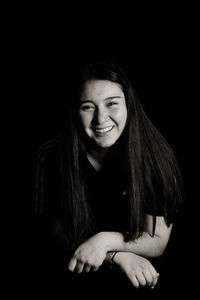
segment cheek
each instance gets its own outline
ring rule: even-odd
[[[84,129],[88,128],[91,122],[92,118],[90,115],[91,114],[80,114],[79,116],[81,125],[82,125]]]
[[[116,116],[116,121],[117,121],[119,126],[121,127],[125,127],[126,122],[127,118],[127,111],[128,110],[124,109],[120,111],[119,111],[117,115]]]

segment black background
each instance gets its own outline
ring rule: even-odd
[[[189,291],[195,288],[196,279],[193,273],[195,269],[197,256],[196,247],[197,242],[198,178],[197,146],[198,142],[198,104],[199,96],[198,85],[199,66],[198,25],[195,8],[186,6],[175,8],[157,7],[157,12],[153,10],[154,14],[150,14],[148,8],[138,11],[133,9],[119,10],[118,14],[112,9],[108,12],[105,7],[83,12],[81,6],[77,15],[77,10],[65,9],[63,14],[58,10],[54,11],[54,7],[27,7],[24,12],[17,15],[11,25],[7,22],[10,33],[6,35],[5,56],[6,69],[5,75],[9,82],[6,96],[9,114],[7,128],[9,133],[7,136],[11,145],[9,149],[14,160],[11,173],[14,178],[16,188],[11,191],[17,199],[16,206],[20,207],[23,216],[20,220],[20,229],[22,239],[28,239],[28,217],[31,209],[32,175],[33,165],[39,146],[62,131],[65,125],[66,101],[69,91],[73,85],[73,78],[80,65],[89,59],[106,57],[117,62],[126,70],[149,117],[172,146],[179,162],[183,177],[186,196],[182,223],[179,233],[181,246],[182,274]]]

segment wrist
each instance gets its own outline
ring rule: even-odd
[[[119,251],[114,251],[116,252],[112,252],[111,261],[112,264],[116,261],[114,260],[118,252]]]
[[[119,262],[120,252],[117,251],[113,253],[115,254],[112,256],[112,264],[115,264],[113,263],[118,264]]]
[[[105,250],[108,254],[109,253],[110,258],[113,252],[113,248],[112,233],[110,232],[99,232],[97,235],[99,236],[102,244],[103,246],[104,244]]]
[[[124,247],[124,242],[122,233],[118,232],[101,232],[99,233],[105,246],[107,252],[111,252],[114,251],[114,252],[122,250]]]
[[[111,251],[113,252],[108,252],[106,256],[105,263],[109,268],[113,269],[115,263],[114,260],[117,253],[117,251]]]

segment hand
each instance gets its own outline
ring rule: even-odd
[[[77,248],[68,265],[68,269],[73,272],[74,271],[78,273],[81,273],[82,271],[89,272],[90,270],[95,271],[99,270],[98,269],[101,265],[106,257],[107,251],[107,247],[104,241],[103,236],[100,232],[83,243]]]
[[[114,262],[119,265],[122,270],[127,276],[132,283],[136,288],[139,288],[139,286],[148,286],[152,288],[153,289],[157,283],[159,274],[157,272],[151,263],[145,258],[129,252],[119,252],[115,255],[114,260]]]

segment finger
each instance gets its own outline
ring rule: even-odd
[[[139,283],[135,275],[129,275],[128,277],[133,285],[134,287],[139,288]]]
[[[96,272],[99,268],[100,267],[96,267],[92,266],[91,269],[92,272]]]
[[[159,273],[157,273],[154,277],[151,288],[153,289],[156,285],[158,281]]]
[[[81,273],[82,272],[84,268],[84,264],[82,262],[78,261],[75,268],[75,272],[77,273]]]
[[[146,282],[147,287],[148,286],[151,286],[154,280],[154,278],[150,271],[148,269],[144,269],[146,270],[143,270],[143,274],[145,278]]]
[[[136,277],[140,285],[145,286],[147,282],[146,281],[145,277],[144,277],[143,273],[139,272],[136,274]]]
[[[72,272],[73,272],[76,266],[77,262],[77,261],[73,256],[68,265],[68,269]]]
[[[151,273],[153,277],[153,280],[151,288],[153,289],[157,283],[159,275],[159,273],[157,273],[157,272],[153,266],[151,266],[149,270]]]
[[[91,269],[91,266],[89,264],[85,264],[84,267],[84,271],[88,273]]]

